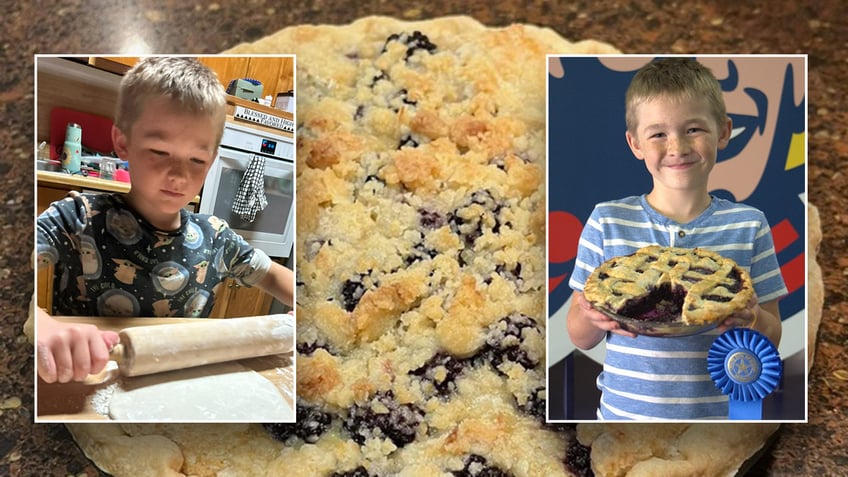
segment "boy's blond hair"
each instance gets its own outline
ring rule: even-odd
[[[115,125],[128,137],[132,126],[141,115],[145,104],[152,98],[168,98],[179,108],[193,114],[220,119],[221,127],[217,137],[219,142],[223,131],[223,125],[226,115],[226,95],[223,86],[215,73],[195,58],[189,57],[143,57],[125,75],[120,84],[115,114]]]
[[[663,96],[677,100],[686,100],[698,98],[705,99],[718,126],[724,125],[727,117],[726,109],[720,84],[710,69],[695,60],[688,58],[666,58],[650,62],[641,68],[632,79],[625,96],[625,117],[627,130],[635,134],[638,127],[636,113],[638,106],[644,102]]]

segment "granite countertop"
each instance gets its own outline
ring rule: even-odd
[[[809,199],[819,207],[825,232],[820,255],[827,290],[815,366],[810,379],[809,424],[784,425],[771,452],[759,462],[749,475],[843,475],[848,470],[848,413],[843,396],[848,394],[844,358],[848,344],[848,291],[842,271],[848,263],[840,253],[845,244],[848,221],[848,177],[840,167],[848,157],[848,117],[843,98],[848,97],[848,50],[845,43],[848,32],[842,1],[706,2],[658,2],[646,0],[622,1],[534,1],[524,3],[436,0],[417,7],[410,2],[355,2],[348,0],[323,0],[284,5],[269,1],[167,2],[165,7],[144,0],[127,7],[118,1],[72,1],[48,9],[40,3],[14,2],[4,8],[4,28],[0,53],[5,66],[0,70],[0,176],[3,204],[0,240],[0,273],[2,318],[0,336],[0,475],[99,475],[99,471],[83,456],[62,425],[32,424],[33,378],[32,352],[21,332],[34,280],[31,267],[33,191],[33,53],[121,53],[132,47],[147,46],[151,52],[215,53],[244,41],[252,41],[288,25],[303,23],[346,23],[366,14],[380,14],[413,20],[466,12],[489,26],[523,22],[550,26],[570,40],[592,38],[607,41],[627,53],[809,53]]]

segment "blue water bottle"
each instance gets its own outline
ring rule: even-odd
[[[68,123],[66,129],[66,133],[61,161],[63,170],[72,174],[76,174],[80,172],[81,148],[81,140],[82,130],[80,125],[75,123]]]

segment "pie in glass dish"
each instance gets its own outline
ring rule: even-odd
[[[651,323],[681,323],[687,326],[704,326],[717,323],[737,311],[745,309],[754,292],[749,274],[734,261],[719,254],[702,248],[665,247],[654,245],[641,248],[631,255],[615,257],[606,261],[595,269],[587,280],[584,289],[584,296],[595,308],[627,319]]]

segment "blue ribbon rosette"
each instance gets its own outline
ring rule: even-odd
[[[768,338],[755,330],[744,328],[735,328],[725,332],[716,339],[709,350],[707,359],[708,371],[716,386],[725,394],[729,395],[729,420],[762,420],[762,400],[776,388],[782,376],[782,364],[778,351]]]

